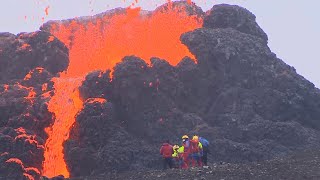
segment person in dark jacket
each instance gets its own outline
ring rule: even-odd
[[[169,140],[166,140],[162,145],[160,149],[160,154],[162,155],[163,161],[163,169],[166,169],[168,165],[170,169],[173,168],[172,157],[173,151],[173,147],[174,146],[170,145]]]
[[[209,148],[209,144],[210,144],[208,140],[202,137],[199,137],[199,141],[201,142],[203,148],[203,152],[202,161],[204,165],[204,166],[208,166],[207,161],[208,153],[210,153]]]

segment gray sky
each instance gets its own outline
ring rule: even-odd
[[[302,75],[312,82],[318,87],[320,87],[320,61],[318,53],[320,50],[320,13],[319,9],[320,5],[320,0],[226,0],[195,0],[193,1],[205,10],[210,9],[214,4],[225,3],[240,5],[250,10],[257,16],[257,20],[260,25],[269,36],[269,45],[279,58],[283,59],[287,63],[297,69],[298,73]],[[92,15],[117,7],[126,7],[136,0],[1,0],[0,13],[0,32],[10,32],[14,33],[36,31],[43,22],[50,20],[70,18],[78,16]],[[140,0],[136,6],[141,6],[142,8],[151,10],[167,1],[168,0]],[[45,10],[49,6],[47,16]]]

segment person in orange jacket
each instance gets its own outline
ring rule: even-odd
[[[160,154],[162,155],[163,161],[163,168],[164,170],[168,168],[166,167],[169,166],[170,170],[173,166],[172,157],[173,151],[173,147],[169,142],[169,140],[166,140],[162,145],[160,149]]]
[[[182,136],[182,146],[179,148],[178,152],[182,154],[183,163],[182,164],[181,168],[183,169],[187,169],[189,167],[190,159],[191,161],[190,150],[190,144],[189,137],[187,135],[183,135],[185,136]]]
[[[195,137],[194,135],[191,141],[190,139],[190,150],[192,165],[194,167],[196,166],[196,162],[198,167],[202,167],[202,158],[201,158],[203,154],[203,147],[201,143],[200,141],[199,143],[199,137],[195,135]]]

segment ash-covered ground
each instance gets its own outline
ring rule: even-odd
[[[277,158],[260,162],[242,163],[237,164],[231,163],[216,163],[210,164],[210,168],[191,168],[187,170],[174,169],[163,171],[159,170],[141,171],[136,171],[120,173],[113,173],[109,175],[105,175],[86,177],[72,178],[72,180],[112,180],[155,180],[153,179],[170,180],[184,179],[193,180],[241,180],[245,179],[250,180],[266,180],[275,179],[290,180],[294,179],[298,180],[309,179],[315,180],[320,178],[319,170],[320,166],[319,156],[320,154],[319,150],[315,151],[309,151],[301,152],[282,158]]]

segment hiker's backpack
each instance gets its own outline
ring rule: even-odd
[[[202,146],[207,147],[209,146],[209,141],[206,139],[202,137],[201,138],[200,136],[199,141],[202,145]]]

